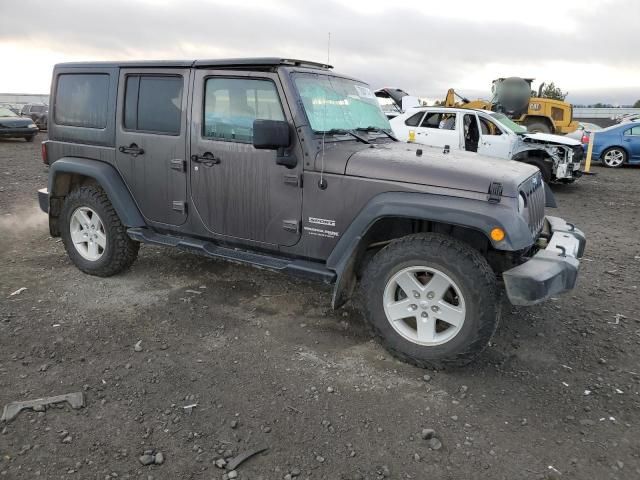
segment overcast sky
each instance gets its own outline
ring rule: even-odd
[[[48,93],[52,66],[57,62],[81,60],[206,58],[278,56],[327,62],[327,32],[331,32],[330,61],[337,70],[369,82],[374,87],[397,86],[415,95],[436,99],[442,98],[451,86],[468,97],[489,97],[491,79],[504,76],[535,77],[536,83],[553,81],[569,93],[568,100],[577,103],[605,102],[627,104],[640,98],[640,50],[639,46],[640,0],[540,0],[526,1],[470,0],[423,1],[395,0],[296,0],[0,0],[0,92]]]

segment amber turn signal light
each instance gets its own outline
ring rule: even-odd
[[[497,227],[493,229],[492,229],[490,233],[492,240],[497,241],[502,241],[505,237],[505,233],[503,229]]]

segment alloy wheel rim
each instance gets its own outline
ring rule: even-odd
[[[607,165],[612,167],[616,167],[622,164],[624,159],[624,155],[622,151],[615,149],[611,150],[605,154],[604,160]]]
[[[70,232],[71,240],[75,248],[82,257],[90,261],[97,261],[103,256],[105,251],[107,242],[105,229],[102,220],[96,212],[90,208],[84,206],[76,209],[71,215],[70,228]]]
[[[394,274],[389,280],[385,288],[383,302],[385,314],[390,324],[398,334],[413,343],[424,346],[432,346],[444,344],[452,339],[460,332],[466,317],[466,310],[464,298],[459,287],[450,277],[441,271],[431,267],[421,266],[412,266],[403,269]]]

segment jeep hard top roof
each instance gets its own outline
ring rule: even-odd
[[[321,69],[325,70],[332,69],[332,65],[303,60],[272,57],[259,57],[255,58],[208,59],[195,60],[123,61],[87,62],[73,62],[56,64],[56,67],[73,68],[104,67],[145,68],[237,68],[243,69],[254,68],[270,68],[280,66],[290,66]]]

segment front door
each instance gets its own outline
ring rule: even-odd
[[[511,159],[512,141],[510,135],[502,130],[495,122],[484,116],[479,115],[478,118],[480,125],[480,140],[477,152],[483,155],[505,159]]]
[[[289,169],[276,163],[277,155],[276,150],[258,150],[253,147],[253,121],[257,119],[286,120],[292,125],[292,120],[276,75],[269,73],[227,72],[216,70],[195,70],[191,129],[190,176],[193,205],[204,224],[213,233],[237,239],[276,245],[294,245],[300,237],[300,226],[302,203],[302,158],[296,168]]]
[[[190,73],[188,69],[165,70],[143,69],[122,69],[120,74],[116,131],[116,165],[138,205],[143,216],[151,222],[170,225],[182,225],[186,220],[187,214],[186,199],[187,112],[188,89]]]

